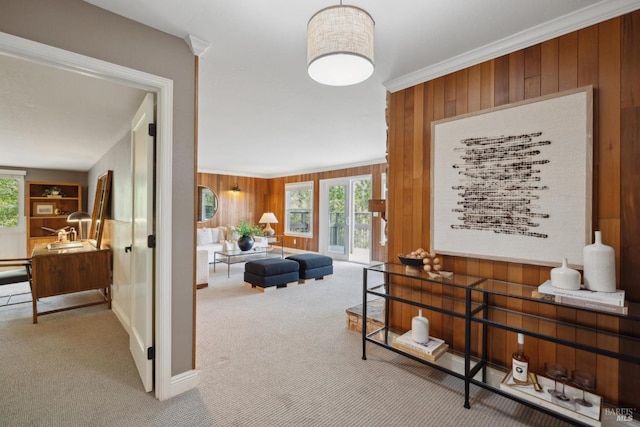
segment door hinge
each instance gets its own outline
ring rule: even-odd
[[[155,137],[156,135],[156,125],[153,123],[149,123],[148,128],[149,137],[150,136]]]
[[[147,247],[150,248],[155,248],[156,246],[156,236],[154,235],[148,235],[147,242]]]
[[[154,360],[155,356],[155,348],[153,347],[148,347],[147,352],[147,360]]]

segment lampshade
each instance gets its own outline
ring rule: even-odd
[[[345,86],[359,83],[369,78],[374,70],[374,22],[371,16],[364,10],[356,7],[339,5],[326,8],[321,10],[311,17],[308,24],[308,49],[307,54],[308,74],[314,80],[323,84],[335,86]]]
[[[274,223],[278,223],[278,221],[273,212],[264,212],[259,221],[259,223],[263,223],[267,224]]]
[[[67,221],[70,222],[89,221],[91,220],[91,216],[86,212],[82,212],[78,211],[80,212],[74,212],[70,214],[67,218]]]
[[[88,238],[88,227],[92,219],[92,218],[87,212],[77,211],[79,212],[74,212],[70,214],[67,218],[67,222],[78,222],[78,231],[80,240],[84,240]]]

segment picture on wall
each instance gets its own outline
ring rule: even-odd
[[[439,254],[452,255],[554,266],[558,265],[566,258],[573,267],[582,267],[582,247],[591,243],[592,227],[592,156],[593,88],[589,86],[432,123],[432,174],[431,249]]]

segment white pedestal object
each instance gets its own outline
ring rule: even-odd
[[[595,231],[595,243],[584,247],[583,251],[584,273],[584,283],[586,288],[593,291],[602,292],[616,292],[615,263],[615,254],[613,248],[602,243],[601,235],[601,231]]]
[[[422,316],[422,310],[419,310],[418,316],[413,317],[412,321],[412,325],[411,334],[413,341],[420,343],[427,343],[429,339],[429,320]]]
[[[564,257],[561,267],[553,268],[550,273],[552,286],[558,288],[562,289],[575,290],[579,290],[581,285],[580,278],[580,273],[576,270],[572,269],[568,267],[568,259]]]

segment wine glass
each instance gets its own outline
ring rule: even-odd
[[[562,392],[558,394],[556,394],[556,398],[561,401],[566,402],[571,400],[571,398],[566,395],[565,392],[565,386],[567,382],[571,380],[571,378],[566,373],[562,375],[557,378],[562,382]]]
[[[582,389],[582,398],[576,400],[575,402],[585,407],[592,407],[593,405],[589,402],[585,400],[585,390],[591,391],[595,390],[595,375],[590,372],[578,370],[574,370],[572,373],[572,381],[578,388]]]
[[[554,380],[554,388],[546,390],[553,396],[557,397],[561,394],[557,390],[557,381],[561,379],[566,382],[567,376],[567,368],[559,363],[553,362],[545,362],[545,374]]]

